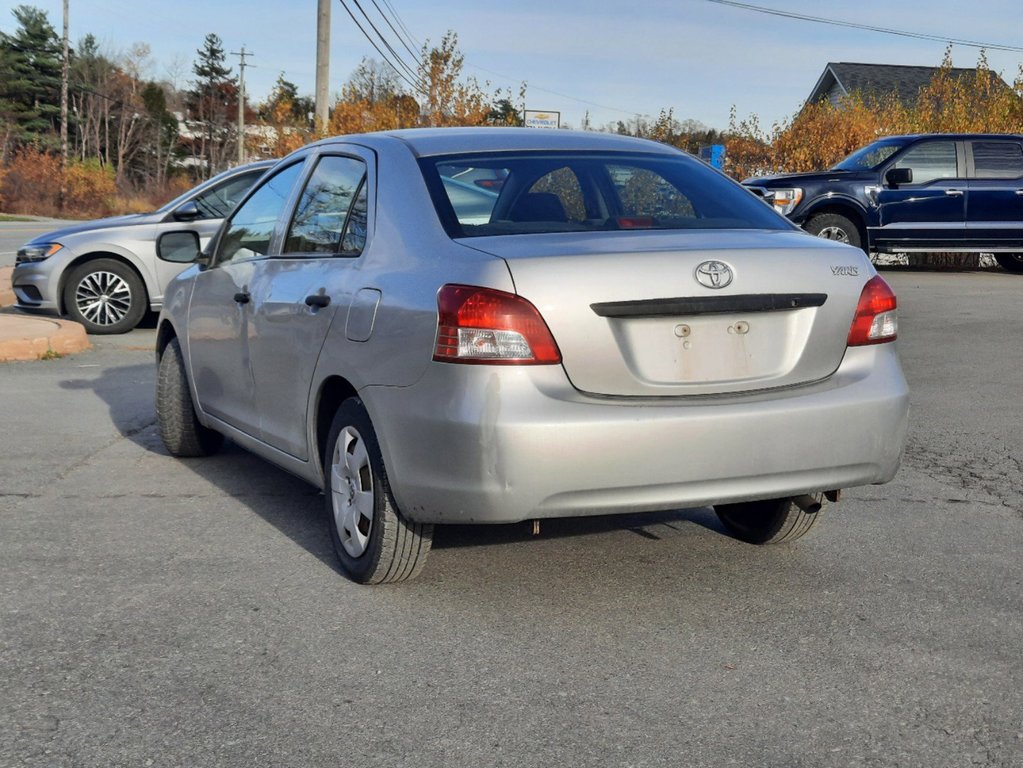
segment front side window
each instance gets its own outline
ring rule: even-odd
[[[737,184],[694,159],[681,155],[622,152],[540,152],[512,153],[500,152],[422,159],[420,163],[440,218],[451,238],[558,232],[594,232],[633,229],[669,230],[686,229],[789,229],[793,226]],[[480,189],[461,182],[457,173],[460,168],[502,179],[498,188]]]
[[[984,179],[1009,179],[1023,176],[1023,149],[1019,142],[1003,141],[973,141],[972,146],[976,178]]]
[[[264,256],[268,254],[275,226],[301,173],[304,163],[300,161],[282,170],[262,184],[234,214],[221,238],[216,258],[216,264],[240,261]]]
[[[911,148],[896,161],[894,168],[910,168],[913,172],[913,184],[924,184],[935,180],[958,177],[957,160],[955,143],[950,141],[934,141],[920,144]]]
[[[285,243],[284,252],[291,253],[337,254],[353,256],[360,254],[365,241],[366,233],[367,197],[365,193],[366,163],[356,158],[337,156],[326,156],[321,158],[300,197]]]

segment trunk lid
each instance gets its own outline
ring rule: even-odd
[[[562,353],[564,368],[573,385],[582,392],[612,396],[695,396],[757,391],[825,379],[837,369],[845,353],[847,337],[862,287],[874,272],[862,252],[797,232],[752,230],[707,231],[692,231],[522,235],[479,238],[460,242],[506,260],[518,294],[532,302],[546,321]]]

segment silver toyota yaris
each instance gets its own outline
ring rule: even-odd
[[[656,143],[597,133],[485,128],[399,131],[328,139],[291,154],[262,179],[226,221],[203,255],[192,232],[165,232],[157,246],[177,260],[194,256],[198,263],[169,284],[159,324],[157,409],[163,441],[174,456],[202,456],[228,438],[324,489],[330,534],[343,569],[355,580],[370,583],[407,580],[421,570],[437,523],[493,523],[713,505],[726,528],[744,541],[762,544],[795,540],[807,532],[844,487],[887,482],[897,471],[906,434],[908,391],[896,353],[896,298],[860,250],[806,235],[739,185],[677,149]]]

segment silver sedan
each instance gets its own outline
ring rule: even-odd
[[[157,247],[198,263],[170,283],[159,323],[157,408],[164,443],[177,456],[201,456],[217,449],[223,435],[324,490],[327,525],[342,567],[364,584],[406,580],[423,567],[435,523],[496,523],[713,505],[728,531],[755,545],[791,541],[809,532],[843,487],[888,482],[897,471],[907,428],[908,391],[896,353],[896,298],[860,250],[808,236],[731,180],[678,150],[654,142],[594,133],[487,128],[401,131],[326,139],[284,159],[256,185],[201,255],[194,233],[165,232]]]

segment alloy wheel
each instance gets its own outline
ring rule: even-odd
[[[849,243],[849,237],[846,231],[839,227],[831,226],[823,227],[818,234],[818,237],[845,243]]]
[[[75,302],[78,310],[85,319],[98,326],[111,326],[124,319],[131,307],[132,301],[131,288],[125,279],[109,271],[96,271],[88,274],[79,282],[75,294]]]

